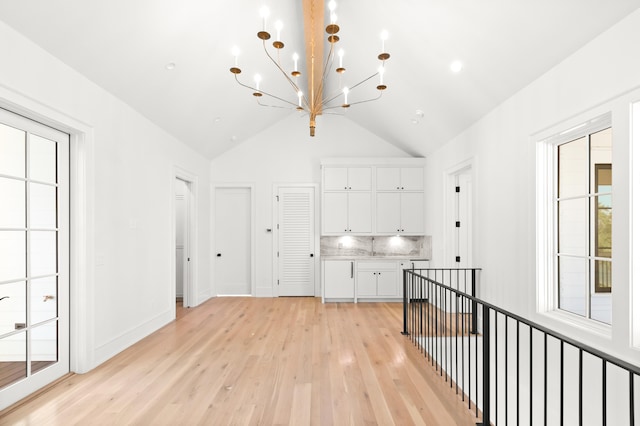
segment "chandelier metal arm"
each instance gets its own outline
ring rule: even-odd
[[[292,87],[297,95],[300,90],[298,85],[291,79],[287,73],[281,66],[278,61],[273,58],[269,52],[266,46],[266,42],[267,41],[263,40],[263,48],[265,52],[268,57],[274,64],[286,79]],[[309,105],[306,96],[303,96],[304,102],[307,106]],[[292,102],[286,101],[288,103],[293,105],[297,107],[298,105],[293,104]],[[272,95],[268,95],[278,99],[281,99],[277,97]]]
[[[253,87],[247,85],[243,83],[238,79],[237,74],[234,74],[236,82],[240,85],[253,91],[270,97],[293,106],[294,107],[295,107],[299,106],[294,103],[275,95],[269,93],[262,90],[259,90]],[[266,106],[268,105],[263,105]]]
[[[349,86],[349,91],[350,91],[375,77],[379,75],[379,72],[377,72],[357,83],[350,87]],[[343,94],[339,93],[338,94],[330,98],[326,99],[322,101],[322,104],[325,105],[333,101],[342,95]],[[350,105],[353,105],[357,103],[355,103],[350,103]],[[374,99],[378,99],[380,96],[379,97]]]
[[[377,100],[381,98],[383,93],[382,94],[382,90],[377,97],[372,98],[365,100],[354,102],[350,102],[349,106],[370,102]],[[341,105],[334,105],[336,106],[326,107],[323,109],[327,110],[334,109],[344,107]]]

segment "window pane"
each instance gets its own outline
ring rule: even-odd
[[[587,177],[588,179],[587,160],[587,137],[581,138],[558,146],[558,197],[561,198],[586,195],[587,191]]]
[[[612,252],[612,218],[611,195],[607,195],[605,196],[599,196],[595,197],[596,203],[596,210],[597,216],[594,220],[595,230],[594,234],[595,240],[595,257],[602,257],[611,258]]]
[[[31,234],[30,258],[31,262],[30,273],[31,276],[38,276],[54,274],[57,272],[56,231],[33,231]]]
[[[56,142],[32,134],[30,135],[29,158],[29,178],[35,180],[51,183],[56,183]]]
[[[609,128],[590,135],[590,152],[592,176],[591,179],[591,193],[611,192],[612,179],[611,175],[612,165],[612,147],[611,128]]]
[[[57,207],[56,192],[56,187],[52,186],[33,183],[30,183],[30,203],[29,207],[30,211],[30,228],[45,228],[56,229],[56,211]]]
[[[17,180],[4,178],[0,177],[0,228],[26,228],[25,200],[25,182]]]
[[[0,231],[0,281],[6,281],[26,278],[26,262],[25,258],[26,250],[26,231]]]
[[[26,283],[22,281],[0,285],[0,310],[0,335],[11,332],[19,328],[23,328],[21,324],[26,324]]]
[[[586,316],[586,299],[587,277],[587,260],[583,258],[578,258],[559,256],[558,258],[559,304],[559,308],[582,316]]]
[[[0,354],[2,354],[2,362],[0,362],[0,388],[6,387],[12,383],[19,381],[25,378],[27,374],[26,363],[26,331],[0,340]]]
[[[594,271],[595,292],[598,293],[611,292],[612,284],[612,275],[611,270],[612,262],[604,260],[595,260],[595,273]]]
[[[53,276],[44,278],[36,279],[31,281],[31,289],[30,298],[31,302],[30,306],[31,316],[30,320],[32,324],[37,324],[41,322],[55,318],[57,315],[58,302],[57,285],[57,277]]]
[[[34,327],[31,334],[31,345],[32,374],[58,361],[57,338],[58,333],[57,320],[46,324]]]
[[[587,199],[574,199],[572,200],[566,200],[558,202],[558,239],[559,253],[587,256],[587,232],[588,228],[587,217]]]
[[[26,132],[8,126],[0,123],[0,174],[24,178],[25,176],[25,148]]]

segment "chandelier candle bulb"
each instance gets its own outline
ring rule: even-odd
[[[283,25],[282,21],[278,20],[275,24],[276,32],[276,40],[279,41],[281,40],[281,31],[283,27]]]
[[[348,87],[346,87],[343,89],[344,97],[344,104],[347,105],[348,105],[348,95],[349,91]]]
[[[269,15],[269,11],[268,7],[264,6],[260,9],[260,16],[262,17],[263,25],[263,31],[266,31],[266,25],[267,19]]]
[[[298,107],[300,108],[302,105],[302,99],[303,93],[302,91],[298,91]]]
[[[388,38],[388,32],[385,30],[383,30],[381,34],[382,46],[382,53],[385,53],[385,42]]]
[[[343,67],[343,63],[344,51],[345,50],[341,49],[338,51],[339,61],[339,67],[341,68]]]

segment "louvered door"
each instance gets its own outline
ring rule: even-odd
[[[315,268],[316,260],[314,250],[315,227],[314,210],[315,193],[313,187],[280,187],[278,193],[278,254],[278,296],[314,296],[315,286]]]

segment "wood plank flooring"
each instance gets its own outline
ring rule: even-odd
[[[36,397],[0,413],[0,425],[96,424],[177,425],[375,425],[474,425],[476,420],[409,340],[400,334],[402,305],[397,303],[322,304],[318,298],[217,298],[178,314],[178,319],[87,374],[70,376]]]

